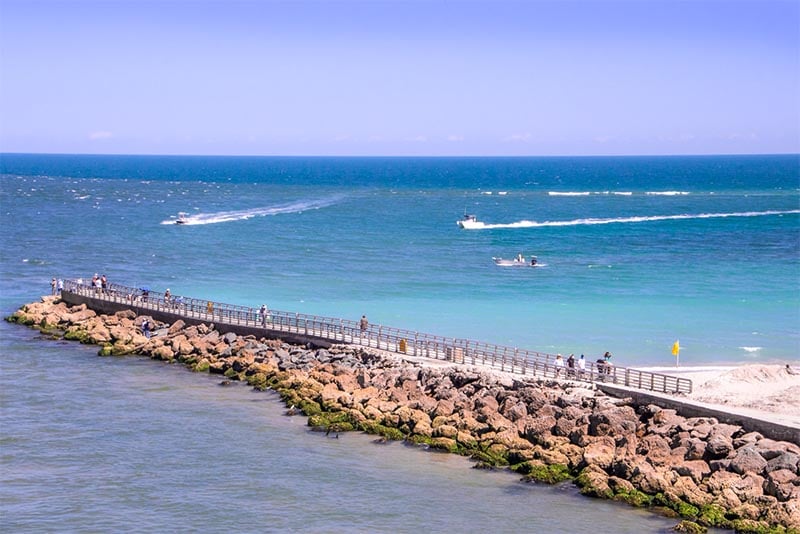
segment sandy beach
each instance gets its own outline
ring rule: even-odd
[[[791,364],[792,374],[786,369],[786,364],[745,364],[736,366],[693,366],[676,368],[664,367],[654,367],[640,368],[644,370],[689,378],[693,381],[693,393],[687,397],[694,401],[726,410],[731,410],[756,417],[763,417],[787,424],[800,427],[800,366]]]

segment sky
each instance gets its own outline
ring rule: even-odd
[[[124,154],[403,156],[512,156],[800,153],[800,0],[584,0],[246,1],[0,0],[0,152]]]

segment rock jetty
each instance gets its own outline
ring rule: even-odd
[[[327,349],[289,345],[279,340],[223,334],[210,325],[187,326],[182,320],[167,325],[128,310],[111,315],[99,315],[84,305],[70,307],[57,297],[43,297],[42,301],[25,305],[5,320],[38,328],[44,335],[100,345],[100,356],[136,354],[167,362],[180,363],[195,371],[220,374],[224,383],[239,379],[260,390],[273,389],[285,400],[289,414],[304,413],[310,426],[326,432],[364,431],[380,437],[470,456],[478,467],[504,467],[519,473],[525,480],[554,483],[570,480],[587,496],[617,500],[683,519],[676,530],[702,533],[708,526],[744,532],[800,533],[800,445],[771,439],[736,425],[720,423],[712,417],[684,417],[655,405],[634,405],[630,399],[616,399],[584,387],[551,381],[521,380],[507,375],[454,365],[437,366],[357,347],[335,346]],[[150,321],[152,336],[144,336],[141,327],[144,320]]]

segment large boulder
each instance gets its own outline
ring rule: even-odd
[[[768,473],[763,489],[766,494],[775,497],[779,501],[787,501],[800,495],[800,481],[794,472],[786,469],[779,469]]]
[[[800,455],[792,452],[782,452],[781,454],[771,459],[767,463],[767,472],[770,472],[780,470],[788,470],[796,474],[798,473],[798,468],[800,465]],[[800,485],[800,481],[798,481],[796,485]]]
[[[583,452],[583,464],[589,466],[596,466],[604,470],[610,468],[614,460],[615,454],[615,442],[613,438],[609,436],[600,436],[586,447]]]
[[[765,471],[768,464],[762,455],[758,452],[754,446],[746,446],[739,449],[731,460],[730,469],[739,474],[748,474],[746,473],[760,474]]]
[[[733,443],[730,437],[723,434],[714,434],[706,441],[705,454],[707,459],[720,459],[728,457],[734,449]]]
[[[639,440],[636,452],[646,457],[648,461],[654,465],[661,466],[669,464],[673,459],[670,444],[667,438],[659,434],[651,434],[643,437]]]
[[[589,417],[589,435],[600,436],[608,435],[613,436],[620,436],[630,434],[636,432],[637,417],[633,408],[629,406],[611,406],[610,408],[592,413]]]
[[[703,480],[705,478],[711,474],[711,469],[705,461],[701,460],[687,460],[673,466],[672,469],[682,476],[691,478],[696,484],[700,484]]]

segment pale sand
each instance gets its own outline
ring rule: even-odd
[[[662,368],[648,368],[644,370],[688,378],[693,381],[693,393],[686,398],[723,409],[734,409],[738,412],[745,413],[749,412],[756,416],[760,414],[770,414],[767,418],[800,427],[800,367],[796,364],[791,365],[794,375],[786,371],[786,364],[748,364],[737,366]]]

